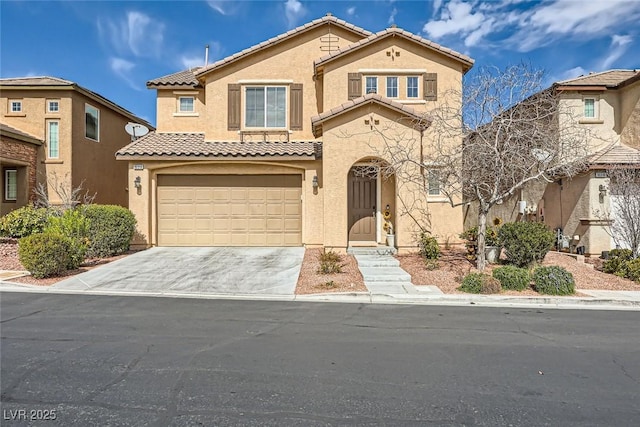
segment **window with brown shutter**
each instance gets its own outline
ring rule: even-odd
[[[228,130],[240,130],[241,122],[241,85],[237,84],[228,84]]]
[[[290,88],[290,130],[303,130],[303,84],[292,84]]]
[[[348,73],[348,99],[351,100],[362,96],[362,73]]]
[[[437,101],[437,73],[424,73],[423,76],[423,82],[424,100],[429,101]]]

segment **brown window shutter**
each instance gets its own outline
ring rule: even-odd
[[[240,130],[241,120],[241,85],[237,84],[228,84],[228,130]]]
[[[362,73],[348,73],[348,99],[351,100],[362,96]]]
[[[303,130],[303,84],[292,84],[290,88],[290,130]]]
[[[437,73],[424,73],[423,76],[423,88],[424,100],[429,101],[437,101]]]

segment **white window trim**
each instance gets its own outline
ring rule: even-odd
[[[583,97],[582,102],[582,117],[587,120],[595,120],[599,119],[599,102],[598,98],[590,96],[591,97]],[[586,105],[586,101],[588,100],[593,100],[594,108],[594,115],[595,116],[591,117],[585,115]]]
[[[392,99],[396,99],[400,98],[400,78],[397,76],[386,76],[385,81],[385,94],[387,98]],[[389,93],[389,79],[391,78],[395,78],[396,80],[396,96],[390,96]]]
[[[177,113],[183,115],[181,114],[191,115],[195,113],[195,96],[178,96],[177,101]],[[181,110],[181,105],[182,107],[181,100],[183,99],[191,99],[192,101],[192,110],[188,110],[184,111]]]
[[[407,101],[408,100],[417,100],[420,98],[421,90],[420,84],[420,80],[419,76],[409,75],[410,76],[406,76],[405,80],[406,84],[405,91]],[[409,87],[408,82],[409,84],[409,78],[416,78],[417,83],[417,87],[416,96],[409,96]]]
[[[99,108],[85,102],[85,138],[92,141],[99,142],[100,140],[100,120],[101,122],[100,115],[100,110]],[[87,135],[86,117],[87,111],[87,107],[95,108],[93,109],[97,110],[97,120],[96,133],[97,139],[92,138],[88,136]]]
[[[47,159],[59,159],[60,157],[60,124],[58,120],[47,120],[46,129],[46,136],[47,148],[46,146]],[[58,125],[58,148],[57,146],[58,155],[54,157],[51,156],[51,149],[50,140],[51,142],[50,131],[51,127],[50,126],[51,123],[57,123]]]
[[[243,86],[243,90],[242,92],[243,96],[241,104],[242,124],[242,129],[247,131],[274,130],[289,130],[289,95],[290,97],[289,86],[285,85],[272,85],[251,85]],[[267,89],[268,87],[285,88],[285,123],[283,127],[269,127],[265,126],[261,127],[253,127],[247,126],[247,109],[246,111],[247,104],[246,97],[248,88],[264,88],[265,104],[265,125],[266,123],[266,99]]]
[[[4,184],[4,199],[7,201],[17,201],[18,186],[17,179],[17,170],[15,169],[5,169]],[[10,173],[14,173],[15,174],[16,186],[16,196],[12,198],[9,197],[9,179],[8,177]]]
[[[439,178],[435,177],[438,181],[438,193],[436,194],[432,194],[431,191],[431,184],[432,176],[438,173],[438,168],[433,168],[428,170],[427,171],[427,195],[429,199],[433,198],[438,199],[443,198],[442,189],[442,185],[440,182]]]
[[[371,75],[372,74],[382,75],[386,74],[393,75],[405,75],[409,74],[413,75],[425,73],[428,71],[425,69],[359,69],[358,72]]]
[[[53,100],[47,100],[47,113],[52,114],[56,114],[60,113],[60,100],[56,100],[52,99]],[[51,103],[53,103],[53,102],[57,103],[58,107],[59,108],[55,111],[51,110]]]
[[[365,94],[368,94],[369,92],[367,89],[367,79],[371,79],[369,78],[375,79],[376,84],[375,85],[376,94],[379,93],[379,77],[377,76],[365,76]]]
[[[23,113],[23,103],[21,99],[10,99],[9,102],[9,109],[8,113],[11,114],[18,114]],[[17,103],[20,107],[21,108],[17,111],[14,111],[13,108],[14,103]]]

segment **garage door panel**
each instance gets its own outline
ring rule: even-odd
[[[301,226],[302,222],[301,195],[301,175],[159,175],[158,180],[158,244],[169,246],[283,246],[301,246]]]

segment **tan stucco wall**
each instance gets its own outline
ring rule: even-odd
[[[640,150],[640,80],[620,91],[621,103],[620,113],[621,141],[625,144]]]
[[[581,128],[588,129],[590,134],[589,145],[590,150],[594,152],[608,145],[619,141],[619,120],[616,115],[616,111],[620,112],[619,94],[615,91],[608,91],[604,92],[565,92],[562,97],[561,102],[561,109],[565,108],[569,108],[572,113],[572,119],[577,120]],[[597,117],[593,119],[587,119],[583,118],[584,107],[583,98],[595,98],[597,106]],[[566,122],[569,120],[565,114],[563,125],[567,129],[571,129],[570,125]]]
[[[324,191],[321,178],[319,188],[314,191],[312,184],[313,176],[322,177],[322,165],[320,161],[292,161],[284,163],[278,162],[250,161],[186,161],[182,160],[170,161],[150,161],[141,160],[129,162],[128,184],[130,189],[129,208],[137,218],[137,234],[134,238],[133,244],[138,246],[157,245],[157,211],[156,207],[157,175],[165,174],[297,174],[302,176],[302,198],[303,212],[302,239],[304,244],[310,246],[321,246],[323,241],[323,199]],[[142,187],[139,191],[135,189],[133,182],[139,175]],[[143,165],[144,170],[134,170],[134,165]]]
[[[203,132],[206,126],[207,114],[204,89],[177,89],[174,88],[170,89],[157,89],[157,132]],[[178,113],[178,99],[182,96],[192,96],[195,98],[194,107],[195,111],[194,114],[182,114]],[[218,105],[210,107],[218,109],[222,106]],[[223,106],[226,112],[226,104]]]
[[[462,64],[447,57],[399,37],[389,37],[326,64],[322,78],[324,89],[323,98],[325,111],[348,101],[348,74],[373,69],[382,71],[373,73],[363,73],[362,88],[364,95],[366,76],[378,76],[378,94],[386,97],[386,76],[398,76],[398,92],[399,96],[396,100],[407,104],[418,112],[430,110],[439,105],[438,101],[423,101],[423,79],[421,73],[401,71],[402,70],[422,70],[427,73],[437,73],[438,97],[439,101],[443,100],[445,92],[451,89],[460,90],[462,78]],[[408,100],[406,96],[406,76],[418,76],[418,100]],[[386,56],[389,51],[400,52],[400,56]]]

